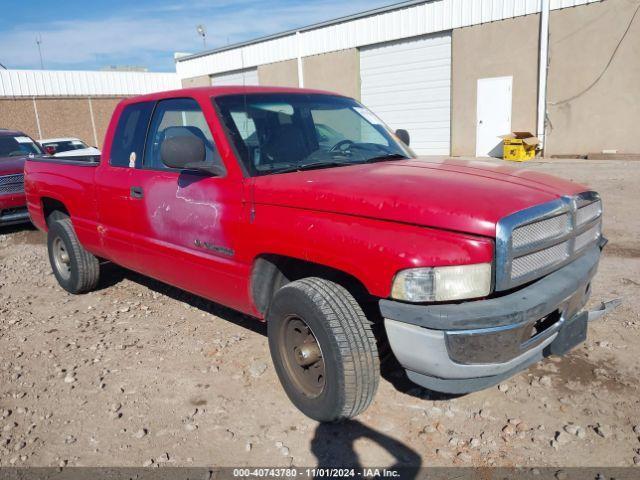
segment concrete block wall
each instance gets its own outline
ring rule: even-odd
[[[325,90],[342,94],[358,99],[360,98],[360,64],[359,51],[354,49],[340,51],[306,57],[302,59],[304,82],[305,87],[313,89]],[[297,59],[258,66],[258,73],[260,85],[270,86],[299,87],[298,68]]]
[[[105,134],[113,112],[117,104],[123,97],[101,97],[97,98],[81,97],[57,98],[0,98],[0,127],[19,130],[23,131],[36,140],[47,138],[67,136],[79,138],[91,145],[102,148]]]
[[[181,83],[183,88],[189,88],[198,87],[211,86],[211,77],[207,75],[196,77],[193,78],[183,79]]]
[[[512,107],[512,130],[536,132],[537,110],[539,22],[539,15],[531,15],[508,20],[453,30],[452,39],[452,109],[451,142],[452,155],[476,155],[476,136],[477,80],[483,78],[509,76],[513,76]]]
[[[640,135],[635,134],[640,120],[640,12],[630,24],[639,2],[626,0],[607,0],[602,2],[554,11],[550,14],[550,57],[547,100],[546,155],[581,155],[609,150],[633,154],[640,154]],[[535,132],[537,121],[537,78],[538,72],[539,14],[454,30],[452,51],[452,155],[475,155],[476,130],[477,80],[485,77],[513,75],[512,129]],[[630,25],[629,31],[623,39],[625,30]]]
[[[339,93],[359,100],[361,96],[360,65],[360,57],[358,48],[340,51],[306,57],[303,58],[303,66],[305,87],[329,91]]]
[[[263,65],[258,66],[258,76],[260,85],[287,87],[299,87],[298,70],[298,64],[297,60],[289,60],[286,61]]]
[[[113,113],[117,105],[122,99],[120,98],[91,98],[96,134],[97,136],[98,148],[102,148],[106,132]]]
[[[550,63],[548,80],[547,133],[547,154],[575,154],[598,153],[604,150],[616,150],[620,153],[640,154],[640,136],[637,129],[640,124],[640,10],[636,15],[634,21],[630,22],[640,5],[639,1],[623,0],[607,0],[600,3],[552,12],[550,19]]]
[[[31,98],[9,99],[0,98],[0,128],[5,128],[19,130],[27,133],[35,139],[39,136],[35,112],[34,102]]]
[[[40,130],[42,138],[46,138],[68,136],[76,136],[88,143],[92,145],[96,143],[94,136],[91,115],[89,107],[89,103],[87,99],[59,99],[46,99],[36,100],[40,124]]]

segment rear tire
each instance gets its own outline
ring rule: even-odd
[[[370,405],[375,395],[379,382],[379,360],[375,338],[370,325],[358,303],[346,289],[336,283],[318,278],[307,278],[287,284],[277,291],[267,314],[268,337],[272,359],[279,378],[288,396],[294,405],[310,418],[322,422],[329,422],[355,417]]]
[[[61,213],[52,218],[48,219],[48,234],[47,241],[49,258],[55,277],[62,288],[71,293],[75,294],[84,293],[95,289],[99,281],[100,266],[97,258],[84,249],[77,238],[70,219]]]

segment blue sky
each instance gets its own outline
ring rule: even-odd
[[[45,69],[97,69],[111,65],[142,65],[153,71],[174,71],[173,53],[177,51],[194,53],[203,50],[202,39],[196,34],[196,26],[203,23],[207,29],[207,47],[212,48],[290,29],[398,2],[400,0],[270,0],[266,1],[252,0],[115,0],[105,1],[69,0],[65,1],[45,0],[0,0],[0,62],[8,68],[34,69],[41,68],[35,38],[40,34]]]

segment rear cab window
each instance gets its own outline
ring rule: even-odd
[[[140,167],[144,151],[145,140],[150,118],[154,108],[155,102],[141,102],[127,105],[123,110],[118,121],[111,148],[110,157],[109,161],[111,166],[131,168]]]

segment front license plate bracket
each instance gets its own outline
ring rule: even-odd
[[[587,337],[588,319],[588,312],[583,312],[576,315],[564,323],[560,329],[556,338],[550,345],[550,353],[556,355],[564,355],[581,343],[585,341]]]

